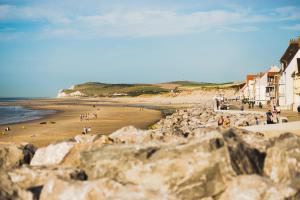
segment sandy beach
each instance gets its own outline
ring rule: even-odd
[[[45,109],[56,110],[59,112],[41,119],[22,123],[13,124],[9,125],[12,130],[8,132],[3,131],[8,125],[0,125],[1,134],[0,139],[1,143],[12,142],[20,143],[23,142],[28,142],[38,146],[43,146],[53,142],[70,138],[82,133],[84,127],[91,127],[91,134],[108,134],[122,127],[130,125],[140,128],[146,128],[157,121],[161,118],[161,111],[149,109],[144,108],[141,112],[139,107],[129,106],[100,101],[80,100],[73,100],[50,99],[46,100],[41,100],[25,101],[3,104],[6,105],[17,105],[28,106],[37,109]],[[84,114],[86,113],[90,113],[90,120],[85,119],[80,120],[80,114]],[[97,119],[94,118],[93,114],[97,114]]]
[[[55,110],[58,111],[56,114],[50,115],[38,120],[14,124],[9,125],[12,131],[4,132],[4,130],[8,125],[0,125],[1,134],[0,139],[0,143],[15,142],[28,142],[38,146],[44,146],[54,142],[70,138],[82,133],[84,127],[91,127],[91,134],[109,134],[122,127],[132,125],[138,128],[145,129],[162,118],[162,112],[158,109],[167,108],[177,109],[201,105],[212,106],[211,100],[217,91],[207,91],[197,90],[193,91],[187,91],[175,96],[169,94],[159,95],[143,95],[139,97],[132,98],[128,97],[118,98],[78,98],[56,99],[47,99],[31,100],[6,103],[0,103],[0,105],[17,105],[39,109]],[[296,112],[288,112],[284,111],[281,115],[288,118],[289,121],[298,121]],[[266,109],[253,109],[249,110],[246,106],[246,112],[260,112],[264,115]],[[80,115],[90,113],[90,120],[80,120]],[[268,132],[268,137],[277,136],[278,134]],[[227,91],[226,95],[230,97],[233,91]],[[233,108],[240,108],[233,101]],[[290,132],[289,128],[287,127],[283,132]],[[94,119],[93,114],[97,114],[97,119]],[[142,111],[139,108],[144,107]]]

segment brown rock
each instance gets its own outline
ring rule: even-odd
[[[268,148],[264,166],[264,173],[272,180],[277,183],[290,184],[296,188],[300,189],[300,137],[289,134],[285,134],[275,139],[274,145]]]
[[[80,182],[76,181],[69,182],[59,179],[50,179],[44,186],[40,198],[42,200],[54,200],[58,199],[71,200],[75,199],[78,200],[87,200],[110,199],[138,200],[147,199],[159,200],[162,199],[174,199],[171,194],[166,194],[159,190],[155,191],[151,190],[131,184],[127,184],[119,183],[115,181],[107,179],[99,179],[97,180]]]
[[[230,183],[229,183],[227,188],[223,194],[221,195],[220,200],[284,200],[288,199],[295,200],[300,198],[299,193],[293,189],[288,187],[275,185],[272,181],[266,178],[260,176],[254,175],[243,175],[237,177]]]

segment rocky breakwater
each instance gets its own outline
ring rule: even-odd
[[[300,138],[290,134],[284,134],[277,138],[267,139],[262,135],[249,132],[236,128],[216,127],[212,119],[217,113],[201,108],[181,110],[155,124],[151,130],[140,130],[131,126],[123,128],[107,136],[101,135],[80,135],[71,140],[49,145],[49,146],[37,149],[14,145],[0,146],[1,151],[1,166],[0,199],[121,199],[187,199],[220,200],[243,199],[247,200],[300,199],[300,185],[299,181],[300,167]]]

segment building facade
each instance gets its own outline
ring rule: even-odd
[[[276,95],[278,90],[278,86],[279,74],[280,70],[277,66],[273,65],[274,66],[271,66],[267,72],[259,73],[256,75],[255,82],[255,92],[254,90],[256,104],[262,103],[263,105],[268,104],[272,105],[276,105]]]
[[[297,111],[297,108],[300,104],[300,37],[296,40],[291,40],[288,47],[280,60],[281,66],[281,75],[279,81],[279,86],[278,99],[281,109],[284,109]]]

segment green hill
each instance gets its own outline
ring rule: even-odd
[[[103,97],[124,96],[137,96],[145,94],[161,94],[169,92],[172,90],[177,91],[182,91],[192,89],[204,89],[204,88],[208,89],[231,88],[239,88],[242,83],[226,82],[228,83],[211,83],[188,81],[175,81],[173,82],[164,83],[158,84],[110,84],[98,82],[89,82],[73,86],[71,89],[65,89],[59,92],[72,96],[72,93],[80,92],[80,94],[84,94],[81,96],[96,97]]]
[[[71,89],[65,89],[61,92],[68,94],[78,91],[79,91],[83,93],[88,96],[104,97],[111,96],[138,96],[144,94],[158,94],[162,93],[169,92],[169,90],[162,88],[162,87],[150,84],[110,84],[95,82],[87,82],[89,83],[85,83],[77,85],[76,85]]]

